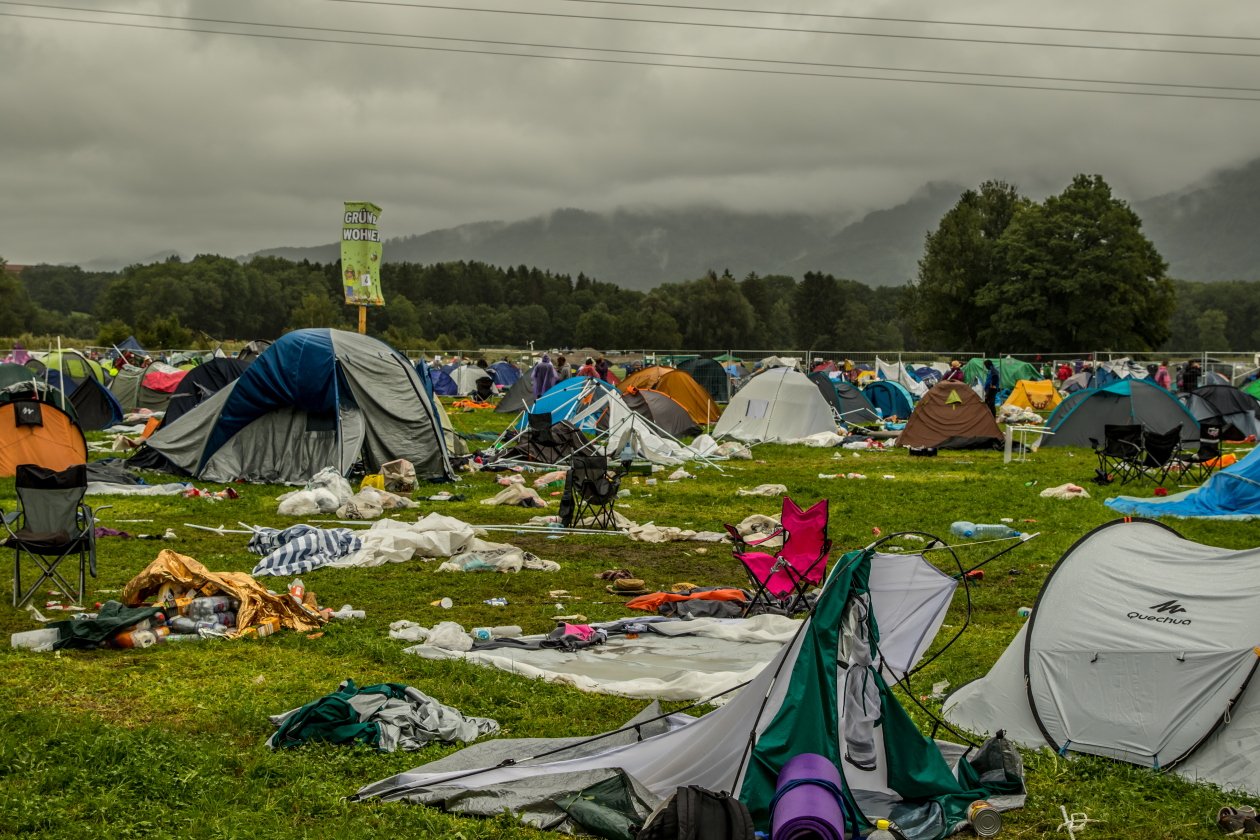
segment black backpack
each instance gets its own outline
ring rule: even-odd
[[[693,785],[680,788],[651,816],[635,840],[754,840],[754,828],[748,808],[740,801],[723,792],[715,792]]]

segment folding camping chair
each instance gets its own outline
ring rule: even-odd
[[[572,458],[562,494],[560,510],[561,525],[571,527],[578,523],[583,523],[585,527],[609,530],[616,529],[615,516],[613,506],[620,490],[622,472],[610,468],[609,460],[606,455],[584,455],[574,454]]]
[[[557,451],[559,445],[552,433],[553,417],[551,412],[527,413],[528,425],[528,431],[531,442],[537,444],[545,463],[553,464],[557,462],[559,457]]]
[[[1098,466],[1095,479],[1099,484],[1110,484],[1114,476],[1119,476],[1122,485],[1139,476],[1142,472],[1138,465],[1144,457],[1143,442],[1143,427],[1139,424],[1127,425],[1118,425],[1106,424],[1104,428],[1104,438],[1101,444],[1094,438],[1090,438],[1091,445],[1098,458]]]
[[[1201,421],[1199,427],[1199,446],[1197,451],[1181,451],[1177,452],[1175,468],[1179,468],[1183,476],[1201,483],[1207,479],[1216,468],[1222,453],[1221,444],[1226,423],[1222,417],[1217,416]]]
[[[745,614],[759,605],[780,609],[791,615],[803,608],[811,609],[805,596],[809,589],[822,583],[825,577],[832,543],[827,536],[829,500],[823,499],[804,511],[790,498],[784,496],[780,528],[755,540],[746,538],[731,524],[724,525],[733,542],[733,554],[745,568],[754,589]],[[784,541],[775,554],[748,550],[781,536]]]
[[[1137,465],[1137,471],[1143,478],[1152,478],[1158,483],[1163,483],[1176,464],[1181,444],[1181,434],[1182,424],[1164,433],[1155,433],[1145,429],[1142,437],[1143,454]]]
[[[13,605],[19,608],[32,598],[45,581],[49,581],[76,604],[83,599],[86,573],[96,576],[95,536],[95,513],[83,501],[87,484],[86,464],[80,464],[58,471],[30,464],[16,466],[15,486],[21,510],[7,513],[0,509],[0,518],[8,535],[3,545],[15,549],[13,589]],[[78,584],[76,589],[67,581],[58,568],[61,562],[78,555]],[[24,589],[21,574],[24,557],[32,560],[41,574],[35,583]]]

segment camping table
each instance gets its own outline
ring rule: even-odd
[[[1016,425],[1008,425],[1005,432],[1004,453],[1003,463],[1010,463],[1013,459],[1013,436],[1018,435],[1021,448],[1017,460],[1021,462],[1027,461],[1027,453],[1030,449],[1028,441],[1031,435],[1037,435],[1031,447],[1034,450],[1041,445],[1044,436],[1055,434],[1042,426]]]

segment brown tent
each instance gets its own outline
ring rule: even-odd
[[[969,386],[962,382],[942,381],[928,390],[927,394],[918,402],[898,440],[898,444],[905,447],[921,447],[941,449],[969,449],[1000,448],[1003,437],[993,416],[985,404]]]
[[[704,388],[691,376],[685,372],[667,366],[650,366],[632,374],[619,384],[619,388],[624,394],[635,388],[653,390],[663,393],[682,406],[697,424],[704,425],[716,422],[720,413],[709,392]]]
[[[52,403],[25,399],[0,404],[0,477],[15,476],[16,467],[21,464],[32,464],[58,471],[87,462],[87,449],[83,432],[75,420]]]

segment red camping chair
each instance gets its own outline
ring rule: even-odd
[[[789,614],[809,606],[805,596],[810,588],[821,584],[825,577],[832,543],[827,536],[829,502],[825,498],[804,511],[790,498],[784,496],[780,528],[755,540],[744,538],[733,525],[724,525],[734,544],[733,554],[744,566],[754,590],[745,614],[759,604],[783,610]],[[748,550],[779,536],[783,538],[782,547],[774,554]]]

